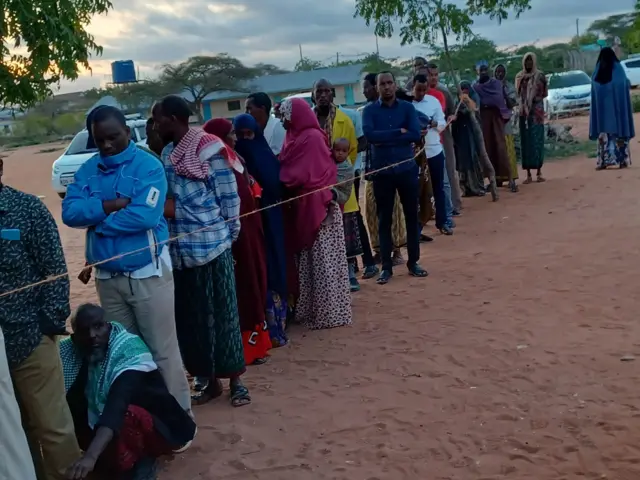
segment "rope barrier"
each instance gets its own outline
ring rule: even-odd
[[[197,233],[205,231],[213,227],[212,225],[169,238],[161,242],[138,249],[125,252],[104,260],[84,266],[81,271],[74,275],[78,276],[84,269],[98,267],[103,264],[152,249],[160,245],[164,245],[181,239]],[[322,191],[331,189],[337,186],[354,181],[351,179],[340,182],[308,192],[250,212],[225,220],[224,223],[235,221],[240,219],[299,199]],[[29,284],[0,294],[0,299],[36,287],[59,280],[66,277],[72,277],[68,271],[62,274],[50,276],[40,281]],[[369,176],[414,160],[425,151],[425,147],[421,147],[411,158],[403,160],[369,172],[364,176]],[[447,121],[445,129],[450,125],[451,121]]]

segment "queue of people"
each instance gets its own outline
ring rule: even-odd
[[[187,450],[198,431],[192,405],[202,405],[223,394],[226,380],[233,408],[251,404],[250,392],[242,380],[248,366],[266,363],[270,350],[288,344],[287,323],[295,322],[315,330],[352,324],[351,294],[361,289],[360,281],[375,278],[380,286],[392,281],[394,268],[404,263],[410,275],[421,279],[429,275],[420,262],[420,242],[434,241],[423,229],[431,220],[444,237],[453,234],[464,196],[498,195],[497,187],[506,181],[511,192],[518,192],[512,123],[518,118],[526,183],[542,181],[544,128],[541,103],[547,93],[546,78],[537,68],[534,54],[526,54],[514,86],[506,80],[506,67],[479,63],[477,83],[461,82],[457,100],[439,83],[437,66],[417,58],[412,82],[400,90],[392,73],[367,74],[362,84],[367,104],[356,112],[337,107],[331,82],[319,78],[312,87],[313,108],[300,98],[286,99],[278,105],[278,121],[271,115],[272,101],[265,92],[248,95],[245,113],[232,120],[212,119],[202,129],[189,126],[190,107],[180,96],[168,96],[156,102],[147,125],[148,149],[134,145],[122,111],[109,106],[95,108],[86,119],[90,145],[99,152],[79,169],[63,203],[62,218],[66,225],[86,231],[86,267],[78,277],[86,284],[93,275],[100,305],[82,304],[71,317],[72,335],[66,336],[65,323],[70,314],[67,268],[55,222],[40,200],[2,184],[3,163],[0,157],[0,246],[0,291],[9,292],[33,283],[46,282],[1,298],[0,350],[0,472],[19,479],[83,479],[98,471],[120,478],[154,478],[158,456]],[[598,168],[629,165],[628,141],[634,134],[630,108],[622,89],[624,73],[613,54],[604,49],[594,75],[594,103],[590,135],[599,141]],[[360,203],[360,182],[364,181],[364,202]],[[406,262],[399,250],[407,246]],[[360,256],[363,274],[358,278]]]

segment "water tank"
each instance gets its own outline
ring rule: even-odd
[[[136,73],[134,63],[132,60],[122,60],[120,61],[115,61],[111,63],[112,75],[112,83],[117,84],[129,83],[136,82]]]

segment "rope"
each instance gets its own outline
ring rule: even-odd
[[[212,228],[212,226],[205,226],[205,227],[173,237],[171,237],[166,240],[138,249],[122,253],[112,257],[92,264],[86,265],[75,276],[79,275],[84,269],[97,267],[103,264],[152,249],[186,237],[190,235],[202,232]],[[317,189],[279,202],[229,219],[226,219],[224,223],[235,221],[240,219],[299,199],[322,191],[331,189],[337,186],[354,181],[350,179]],[[64,273],[47,277],[43,280],[26,285],[0,294],[0,299],[17,293],[71,276],[68,271]],[[414,160],[426,149],[423,147],[410,158],[403,160],[369,172],[365,176],[370,176],[377,173]],[[448,128],[451,122],[447,122],[445,129]]]

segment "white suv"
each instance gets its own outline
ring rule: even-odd
[[[52,168],[52,187],[61,198],[65,198],[67,185],[73,183],[75,174],[82,164],[89,160],[93,155],[97,153],[97,149],[87,149],[88,131],[84,129],[76,135],[60,157],[54,161]],[[131,138],[137,144],[146,146],[146,120],[140,119],[127,120],[127,124],[131,130]]]

